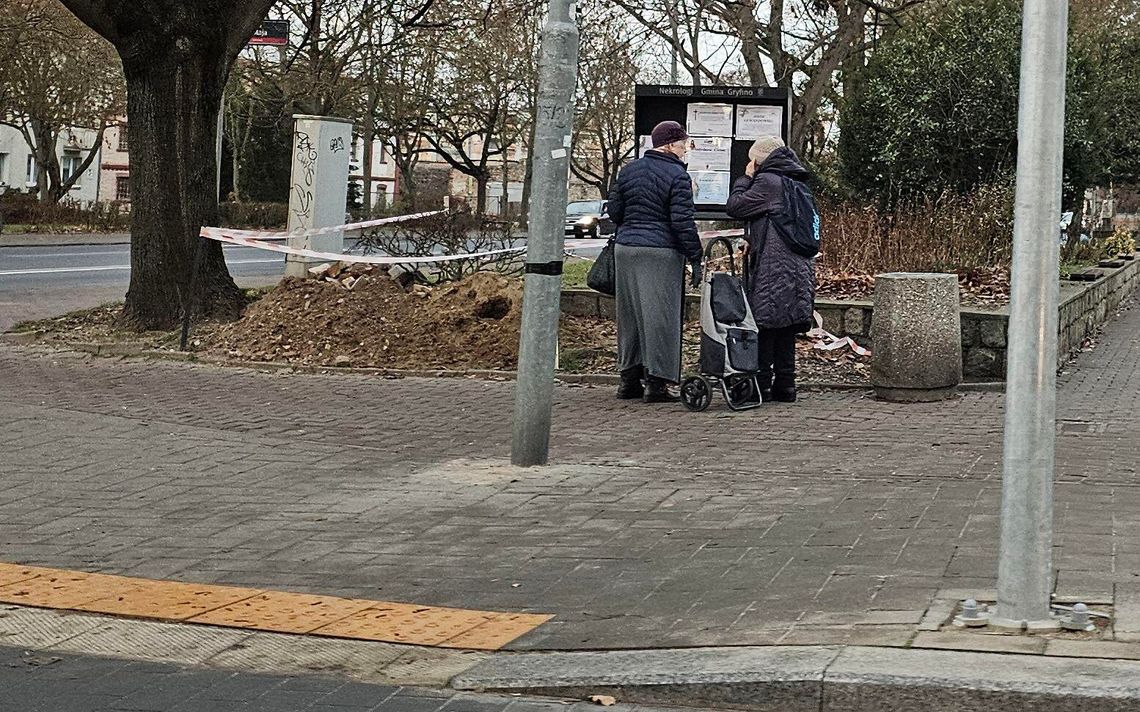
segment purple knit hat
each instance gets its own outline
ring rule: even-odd
[[[679,141],[690,138],[684,128],[677,121],[663,121],[655,126],[651,134],[653,148],[658,148]]]

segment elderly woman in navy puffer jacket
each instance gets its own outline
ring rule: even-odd
[[[694,283],[699,279],[702,250],[696,227],[692,182],[682,158],[686,155],[688,136],[679,123],[670,121],[659,124],[652,132],[653,149],[623,169],[608,196],[608,212],[617,227],[615,252],[616,310],[618,333],[618,361],[622,378],[617,397],[624,399],[643,398],[647,402],[676,402],[667,385],[680,382],[685,262],[692,264]]]
[[[763,137],[755,142],[749,152],[750,161],[745,175],[734,183],[726,209],[730,217],[747,221],[746,238],[749,245],[747,290],[750,305],[759,328],[760,373],[758,378],[763,401],[795,402],[795,340],[797,334],[808,331],[812,326],[815,290],[814,261],[793,252],[769,223],[768,216],[782,212],[784,199],[783,178],[806,183],[810,176],[795,154],[777,137]]]

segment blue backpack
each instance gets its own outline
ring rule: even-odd
[[[820,220],[811,191],[803,183],[791,179],[782,175],[784,211],[770,216],[770,223],[786,244],[794,253],[807,258],[814,258],[820,252]]]

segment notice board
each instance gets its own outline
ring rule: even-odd
[[[660,121],[673,120],[685,126],[691,138],[688,166],[697,188],[694,195],[698,219],[711,220],[726,219],[725,204],[731,183],[743,175],[748,162],[748,149],[759,135],[780,135],[787,144],[790,132],[791,96],[787,89],[772,87],[683,86],[675,85],[637,85],[635,99],[635,134],[639,141],[638,156],[650,147],[649,134]]]

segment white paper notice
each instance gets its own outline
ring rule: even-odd
[[[638,151],[638,158],[643,157],[647,151],[652,149],[652,137],[648,135],[640,136]]]
[[[687,132],[692,136],[732,136],[733,106],[728,104],[700,103],[690,103],[687,108]]]
[[[689,151],[686,161],[691,171],[728,171],[731,167],[731,154],[732,142],[730,138],[710,137],[696,137],[689,140]]]
[[[711,204],[722,205],[727,203],[730,190],[730,173],[726,171],[690,171],[694,186],[694,203],[699,204]]]
[[[745,140],[754,140],[764,136],[783,137],[783,107],[775,106],[737,106],[735,138]]]

